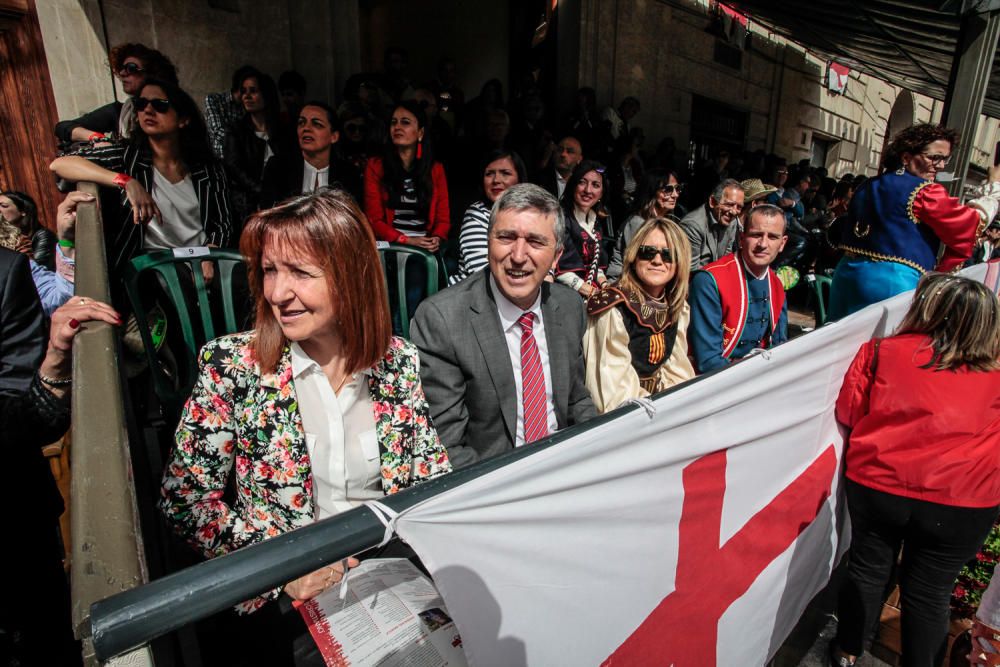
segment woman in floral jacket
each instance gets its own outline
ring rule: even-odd
[[[209,558],[261,541],[450,471],[447,454],[430,422],[428,407],[418,376],[418,356],[412,344],[392,336],[384,280],[371,230],[352,198],[337,190],[302,196],[252,217],[242,235],[241,250],[247,260],[256,306],[256,330],[212,340],[200,351],[201,372],[176,430],[176,442],[163,477],[160,506],[176,530]],[[343,577],[338,563],[288,583],[283,590],[296,601],[313,597]],[[278,594],[278,590],[240,605],[241,611],[253,611]],[[236,495],[232,505],[223,499],[228,477],[235,469]]]

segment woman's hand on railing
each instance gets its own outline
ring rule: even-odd
[[[93,321],[102,321],[112,325],[118,325],[122,323],[120,315],[110,306],[102,302],[84,297],[75,296],[65,304],[54,311],[51,320],[48,348],[38,373],[44,378],[62,380],[70,377],[71,371],[72,342],[84,322]]]
[[[320,569],[288,583],[283,590],[294,600],[304,601],[314,598],[328,588],[342,580],[344,575],[343,561],[338,562]],[[346,559],[348,568],[359,566],[359,561],[355,558]]]

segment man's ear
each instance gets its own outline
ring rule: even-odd
[[[709,202],[709,206],[710,208],[714,208],[718,206],[718,201],[713,197],[715,196],[710,195],[708,200]]]
[[[559,248],[555,254],[552,264],[550,268],[554,271],[557,269],[558,263],[563,253],[563,248]]]

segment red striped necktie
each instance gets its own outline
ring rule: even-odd
[[[547,405],[544,373],[538,348],[533,332],[534,313],[524,312],[517,321],[522,330],[521,343],[521,364],[524,443],[528,444],[548,436],[547,413]]]

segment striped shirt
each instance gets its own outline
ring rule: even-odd
[[[479,201],[471,205],[464,213],[459,241],[459,259],[458,270],[450,279],[450,284],[456,284],[488,265],[488,227],[491,207],[483,202]]]
[[[426,236],[428,222],[425,215],[416,209],[418,202],[415,182],[411,176],[403,179],[403,188],[400,197],[401,208],[394,209],[393,227],[397,230],[409,237],[421,237]]]

